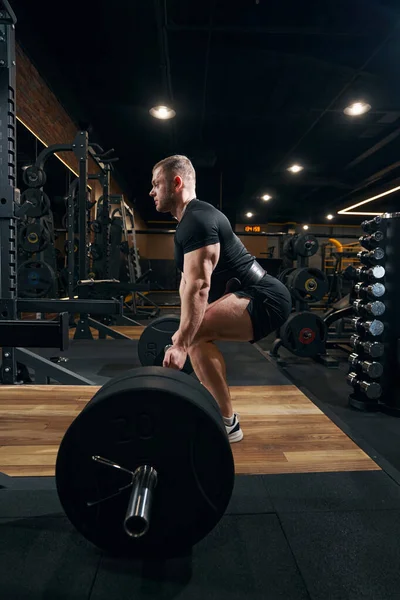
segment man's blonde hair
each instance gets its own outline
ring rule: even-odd
[[[173,155],[162,160],[153,167],[153,174],[156,169],[161,168],[167,175],[180,176],[186,185],[186,186],[195,188],[196,182],[196,174],[193,166],[190,160],[186,156],[180,155]]]

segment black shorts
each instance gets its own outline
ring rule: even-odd
[[[254,338],[251,343],[257,342],[282,326],[284,322],[288,319],[292,309],[292,303],[291,296],[285,285],[273,276],[266,274],[257,284],[249,286],[241,290],[234,292],[236,296],[251,298],[247,308],[250,315],[253,326],[253,330]]]

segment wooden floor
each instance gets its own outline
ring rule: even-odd
[[[378,466],[305,396],[294,385],[283,386],[247,386],[231,388],[235,409],[241,414],[241,423],[245,436],[242,442],[232,445],[237,474],[264,474],[341,471],[379,470]],[[59,444],[66,429],[98,389],[94,386],[0,386],[0,472],[13,476],[52,476]]]

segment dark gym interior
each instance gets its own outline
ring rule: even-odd
[[[0,596],[12,600],[178,599],[393,600],[400,598],[400,317],[400,229],[399,94],[397,80],[400,5],[392,0],[271,3],[266,0],[166,0],[103,2],[0,0],[0,541]],[[262,268],[287,287],[293,311],[281,326],[256,342],[216,341],[226,363],[227,384],[244,433],[243,440],[231,444],[217,402],[197,376],[189,358],[180,372],[161,366],[181,322],[181,275],[173,254],[178,221],[168,212],[159,212],[150,196],[153,165],[174,154],[188,156],[196,172],[196,197],[224,213],[237,237]]]

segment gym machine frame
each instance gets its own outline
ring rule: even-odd
[[[97,179],[102,187],[101,206],[100,213],[101,235],[101,244],[103,253],[102,268],[102,274],[105,279],[97,280],[83,280],[78,283],[78,295],[82,298],[89,298],[93,288],[99,293],[114,297],[129,293],[133,295],[142,291],[148,291],[149,285],[141,283],[145,276],[135,281],[135,274],[130,272],[130,283],[126,284],[110,278],[110,264],[109,260],[110,246],[110,210],[111,200],[118,200],[124,217],[124,227],[126,231],[125,205],[122,195],[110,195],[111,184],[110,180],[112,165],[118,158],[107,158],[113,149],[106,152],[97,144],[92,144],[89,148],[89,154],[99,168],[99,172],[88,176],[89,180]],[[116,314],[108,311],[107,316],[103,315],[104,324],[90,319],[87,314],[82,314],[77,327],[74,339],[93,339],[90,327],[98,330],[100,339],[104,339],[108,336],[115,339],[130,339],[130,337],[114,330],[108,326],[108,316]],[[139,326],[138,322],[124,315],[122,304],[122,309],[114,320],[116,325]],[[94,152],[93,147],[95,147],[100,154]],[[71,220],[73,224],[73,214]]]
[[[126,304],[127,309],[136,316],[140,316],[146,318],[158,317],[161,308],[153,301],[149,298],[143,295],[140,290],[136,289],[135,285],[147,280],[151,272],[151,268],[142,274],[141,271],[137,249],[136,234],[133,217],[133,214],[130,210],[131,223],[131,227],[127,228],[127,209],[123,195],[111,195],[110,198],[114,203],[119,205],[122,218],[125,240],[128,246],[127,260],[128,266],[129,283],[130,289],[132,300],[131,305]],[[137,308],[136,295],[145,302],[153,306],[154,310],[150,313],[146,310],[141,310]],[[133,242],[132,247],[129,247],[129,235],[133,235]],[[149,291],[150,287],[148,284],[146,291]],[[134,260],[131,258],[133,253]]]
[[[15,73],[16,69],[15,52],[15,29],[16,17],[7,0],[3,0],[3,8],[0,12],[0,112],[2,116],[0,122],[0,154],[8,159],[0,162],[0,246],[1,250],[0,299],[0,342],[2,349],[1,380],[3,384],[15,385],[17,378],[17,361],[33,368],[37,371],[37,381],[51,377],[63,382],[67,378],[69,383],[82,384],[93,384],[88,380],[71,373],[36,354],[19,346],[29,345],[30,347],[67,349],[69,341],[68,336],[68,316],[63,309],[58,311],[60,315],[59,321],[18,320],[17,315],[22,308],[17,297],[16,250],[16,221],[26,213],[29,203],[20,206],[19,190],[16,189],[16,122]]]
[[[28,201],[21,205],[19,191],[16,187],[16,121],[15,74],[16,69],[15,52],[15,29],[16,17],[7,0],[3,0],[4,9],[0,11],[0,116],[0,151],[2,156],[8,158],[0,163],[0,245],[1,251],[0,298],[0,343],[2,347],[1,379],[3,384],[15,384],[17,380],[17,362],[35,370],[35,383],[44,383],[53,378],[61,383],[80,385],[95,385],[92,381],[74,373],[20,346],[67,349],[69,341],[67,308],[73,313],[77,308],[94,313],[109,310],[117,314],[122,313],[122,300],[115,300],[95,303],[91,301],[82,301],[77,305],[73,299],[68,306],[63,300],[18,299],[16,263],[16,221],[25,215],[31,205]],[[80,177],[87,177],[87,163],[84,154],[86,134],[81,132],[77,136],[73,145],[59,145],[55,151],[54,146],[43,151],[39,156],[36,165],[40,166],[50,154],[60,150],[73,150],[79,145],[77,152],[81,154],[80,167]],[[59,321],[27,320],[17,320],[17,314],[26,311],[43,313],[47,311],[59,313]],[[82,272],[86,263],[81,261]],[[80,258],[84,258],[85,246]],[[81,187],[79,196],[83,196]],[[87,218],[84,213],[82,220]]]
[[[113,298],[109,300],[74,299],[74,278],[75,268],[74,245],[74,232],[75,210],[74,202],[76,191],[78,195],[78,233],[80,242],[78,251],[79,257],[78,263],[80,284],[78,286],[78,290],[95,283],[87,279],[88,261],[86,242],[87,221],[88,159],[89,153],[106,176],[109,170],[99,161],[97,156],[89,146],[88,135],[86,131],[79,131],[71,144],[56,144],[44,149],[37,158],[34,166],[36,171],[43,172],[46,161],[49,157],[61,151],[73,152],[79,162],[79,178],[73,181],[70,186],[67,199],[67,225],[68,243],[67,247],[68,275],[68,292],[69,300],[41,300],[37,299],[18,301],[18,306],[29,304],[31,311],[45,313],[44,307],[50,312],[60,313],[67,310],[72,314],[78,312],[80,316],[76,328],[74,339],[93,339],[90,327],[98,330],[99,336],[104,338],[108,336],[117,339],[130,339],[129,336],[124,335],[89,317],[89,313],[101,315],[108,314],[122,316],[122,300]],[[109,174],[105,181],[109,184]],[[130,325],[139,323],[129,321]],[[84,384],[88,384],[88,380],[85,380]]]

